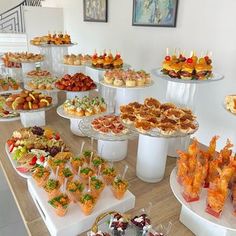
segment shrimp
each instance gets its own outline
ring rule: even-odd
[[[213,157],[215,153],[216,149],[216,143],[219,138],[219,136],[214,136],[211,140],[209,145],[208,152],[211,157]]]

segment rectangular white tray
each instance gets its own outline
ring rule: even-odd
[[[119,200],[115,199],[109,187],[106,187],[102,193],[98,201],[92,214],[86,217],[82,212],[78,204],[71,203],[67,213],[64,217],[60,217],[56,215],[53,208],[48,204],[48,200],[46,192],[41,188],[37,187],[32,178],[27,180],[28,185],[28,189],[38,209],[40,214],[44,221],[49,231],[52,236],[74,236],[79,235],[84,232],[89,230],[93,224],[97,216],[98,216],[102,213],[113,210],[123,213],[135,207],[135,196],[131,192],[127,191],[123,199]]]

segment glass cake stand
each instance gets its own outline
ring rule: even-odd
[[[160,68],[152,70],[152,74],[159,78],[160,78],[167,81],[166,101],[175,103],[176,105],[189,108],[194,111],[195,110],[196,98],[195,96],[198,85],[203,84],[207,84],[220,81],[223,80],[224,76],[220,74],[216,73],[213,73],[212,77],[206,80],[185,80],[176,78],[172,78],[169,76],[162,73]],[[177,155],[176,150],[180,149],[185,151],[190,141],[190,136],[185,137],[187,138],[182,138],[182,137],[174,139],[170,139],[169,149],[168,152],[168,156],[177,157]]]
[[[120,161],[124,159],[127,155],[128,149],[128,141],[129,139],[133,139],[137,137],[136,133],[129,131],[126,134],[116,135],[109,133],[110,134],[105,134],[98,132],[92,128],[91,123],[94,118],[89,117],[89,118],[84,119],[79,123],[79,127],[80,129],[86,136],[94,138],[98,140],[98,153],[105,159],[111,161]]]

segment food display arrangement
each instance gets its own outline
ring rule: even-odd
[[[72,44],[70,35],[66,33],[65,34],[61,33],[56,33],[52,34],[48,33],[49,34],[45,36],[41,36],[33,38],[30,42],[33,45],[39,46],[44,45],[65,45]]]
[[[74,92],[87,91],[95,89],[97,87],[93,80],[88,76],[82,73],[77,73],[73,75],[65,74],[60,80],[56,81],[55,86],[60,90],[69,91]]]
[[[232,114],[236,114],[236,95],[227,95],[225,98],[225,103],[224,101],[225,105],[225,108],[231,112]]]
[[[12,118],[19,117],[19,114],[16,112],[8,111],[4,108],[5,106],[6,99],[10,94],[6,95],[1,95],[0,98],[0,118],[3,119],[7,119]]]
[[[143,104],[135,102],[120,107],[121,114],[120,117],[123,123],[133,130],[141,133],[153,136],[158,136],[171,137],[177,135],[183,135],[190,134],[194,132],[198,129],[198,124],[197,124],[195,115],[193,114],[191,110],[185,108],[181,108],[172,103],[165,103],[161,104],[157,99],[153,98],[146,98]]]
[[[80,54],[76,55],[75,54],[71,54],[69,55],[65,55],[63,58],[63,63],[67,65],[73,65],[77,66],[84,65],[91,65],[92,59],[93,58],[89,55],[88,54],[84,55]]]
[[[1,76],[0,74],[0,92],[5,91],[16,90],[20,89],[20,85],[18,81],[15,79],[9,76]]]
[[[1,59],[2,59],[3,62],[5,67],[10,68],[21,68],[21,63],[13,62],[9,60],[9,54],[11,55],[11,53],[5,53],[4,53]]]
[[[27,73],[27,77],[34,78],[38,78],[51,77],[52,75],[49,71],[45,70],[38,69],[30,71]]]
[[[55,90],[54,82],[55,83],[57,79],[58,78],[50,77],[36,77],[34,78],[30,81],[27,83],[28,88],[34,90]]]
[[[162,73],[171,77],[172,78],[174,78],[186,80],[204,80],[208,79],[212,77],[212,60],[208,54],[204,57],[199,57],[199,58],[193,53],[190,54],[192,55],[188,58],[182,54],[178,56],[175,55],[177,54],[170,55],[168,54],[165,58],[162,64]]]
[[[9,96],[6,100],[6,105],[10,110],[21,111],[37,110],[46,108],[47,107],[51,106],[52,102],[52,98],[49,96],[48,96],[36,91],[32,91],[24,90],[21,93],[17,94],[13,94]]]
[[[101,113],[106,112],[107,108],[107,106],[103,98],[100,97],[90,98],[86,96],[82,97],[84,98],[79,98],[77,97],[73,99],[69,99],[64,102],[63,107],[65,113],[67,114],[74,115],[80,117],[88,116],[97,115]]]
[[[112,85],[116,87],[137,87],[142,86],[140,87],[150,84],[152,82],[150,74],[146,72],[143,70],[137,71],[129,69],[129,70],[118,69],[114,69],[112,70],[106,71],[104,75],[104,83],[109,84],[107,85]]]
[[[123,59],[122,59],[120,54],[118,53],[117,52],[115,56],[110,52],[107,54],[105,51],[102,55],[101,53],[100,55],[95,52],[93,56],[92,57],[92,66],[96,68],[110,69],[117,68],[121,68],[123,65]]]
[[[201,196],[201,192],[203,188],[207,188],[207,193],[206,198],[202,200],[206,202],[205,211],[216,218],[220,218],[224,210],[224,207],[229,196],[232,203],[231,211],[235,216],[236,208],[236,184],[235,179],[236,164],[235,157],[232,151],[233,144],[228,140],[224,148],[219,153],[215,153],[218,136],[214,136],[211,141],[208,150],[205,151],[201,149],[197,140],[194,140],[192,144],[188,148],[188,152],[179,151],[179,158],[177,162],[177,179],[183,190],[182,195],[186,202],[202,201]]]
[[[58,133],[50,128],[43,128],[35,126],[36,127],[24,128],[13,132],[12,136],[7,140],[7,149],[12,159],[15,163],[15,167],[18,172],[25,174],[26,177],[29,177],[34,170],[38,167],[42,167],[48,159],[57,155],[66,158],[62,151],[68,151],[68,149]],[[38,172],[36,173],[40,176]]]
[[[9,51],[8,55],[9,61],[19,63],[30,63],[42,61],[44,60],[44,56],[40,54],[36,54],[28,52],[16,53],[10,53]]]

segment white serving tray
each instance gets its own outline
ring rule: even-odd
[[[49,231],[52,236],[74,236],[79,235],[84,232],[89,230],[93,224],[96,218],[101,214],[108,211],[114,210],[123,213],[135,207],[135,196],[131,192],[127,191],[123,199],[119,200],[115,199],[109,187],[106,187],[102,193],[94,210],[92,214],[86,217],[82,212],[78,204],[71,203],[68,210],[67,214],[63,217],[57,216],[52,206],[48,205],[48,200],[47,193],[41,188],[37,187],[33,179],[31,178],[27,180],[27,182],[29,191],[38,209],[40,214],[44,221]]]

